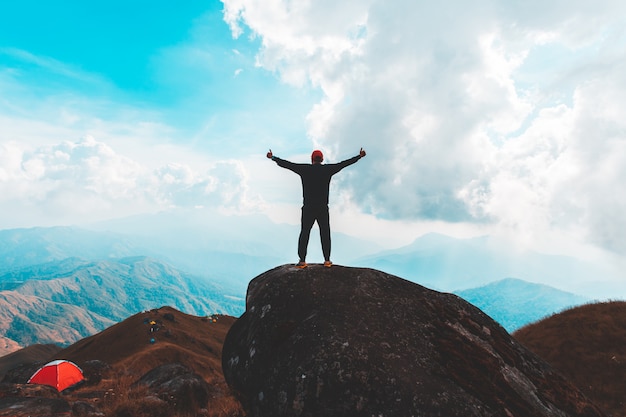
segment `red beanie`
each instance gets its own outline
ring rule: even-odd
[[[318,161],[318,162],[322,162],[323,160],[323,153],[319,150],[314,150],[311,155],[311,159],[312,163]]]

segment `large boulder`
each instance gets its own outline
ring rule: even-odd
[[[545,362],[519,344],[497,323],[478,309],[455,295],[433,291],[405,280],[376,270],[335,266],[328,268],[316,265],[301,270],[285,265],[266,272],[249,282],[246,311],[230,330],[223,346],[223,368],[226,379],[246,409],[248,417],[271,416],[368,416],[430,416],[463,417],[480,416],[525,417],[604,416],[603,412],[587,400],[576,387],[559,375]]]

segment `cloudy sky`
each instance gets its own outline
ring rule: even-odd
[[[279,157],[306,163],[313,148],[323,149],[327,162],[338,162],[366,149],[368,157],[334,177],[331,201],[334,230],[400,245],[430,231],[461,237],[490,234],[509,238],[524,247],[574,254],[598,252],[619,257],[626,251],[626,7],[625,1],[514,1],[494,0],[429,2],[410,0],[191,0],[176,3],[162,0],[87,2],[75,0],[48,2],[25,0],[1,4],[0,14],[0,228],[75,224],[175,208],[219,207],[233,213],[267,213],[273,220],[297,223],[300,194],[298,178],[264,158],[269,147]]]

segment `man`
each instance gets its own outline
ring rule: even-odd
[[[361,147],[359,155],[335,164],[323,164],[323,153],[319,150],[313,150],[311,157],[311,164],[298,164],[275,157],[270,149],[266,156],[276,162],[279,166],[290,170],[297,174],[301,177],[303,193],[303,202],[301,220],[301,230],[298,242],[298,251],[299,261],[296,267],[301,268],[307,268],[306,257],[311,228],[316,221],[320,230],[320,236],[325,267],[332,267],[332,262],[330,261],[331,243],[328,204],[329,198],[329,189],[331,177],[344,168],[355,163],[367,154]]]

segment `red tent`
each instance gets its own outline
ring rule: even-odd
[[[47,385],[54,387],[59,391],[62,391],[71,386],[85,379],[80,368],[70,361],[62,360],[56,360],[46,364],[32,375],[27,383]]]

